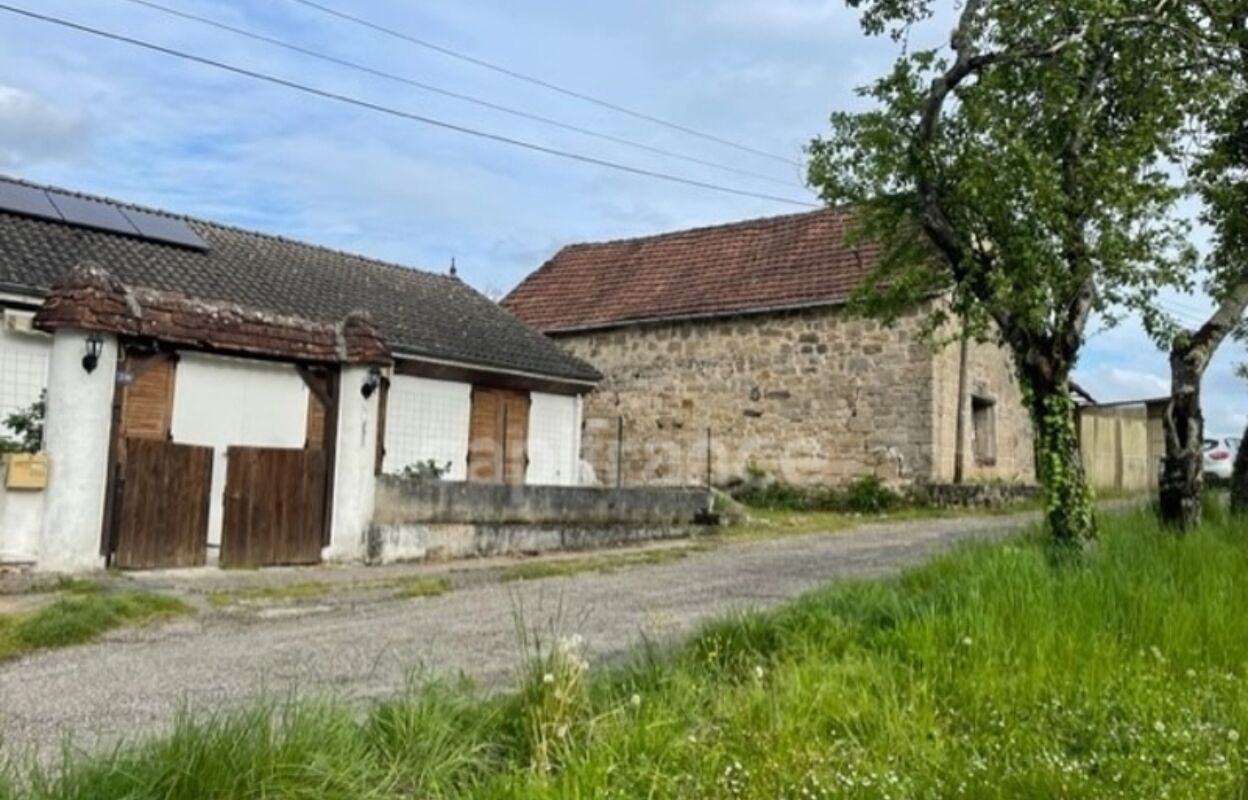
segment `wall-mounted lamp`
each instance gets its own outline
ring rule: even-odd
[[[91,373],[97,368],[104,343],[103,338],[99,333],[93,332],[88,334],[85,341],[86,351],[82,359],[82,366],[87,373]]]
[[[377,367],[372,367],[369,371],[366,379],[361,388],[361,394],[366,399],[370,398],[380,386],[382,382],[382,371]]]

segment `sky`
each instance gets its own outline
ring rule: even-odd
[[[632,236],[802,210],[776,200],[742,197],[613,171],[368,111],[0,12],[0,172],[288,236],[440,272],[454,260],[461,278],[491,295],[506,291],[567,243]],[[766,157],[714,143],[514,79],[342,20],[290,0],[154,0],[167,6],[406,78],[766,177],[745,176],[562,130],[336,66],[123,0],[13,0],[11,4],[443,121],[644,169],[808,203],[816,202],[799,166],[805,143],[825,130],[830,110],[862,107],[853,89],[886,70],[898,53],[891,40],[864,38],[842,0],[632,0],[626,3],[483,0],[319,0],[322,4],[528,75],[767,153]],[[1167,360],[1132,319],[1112,329],[1096,324],[1076,377],[1100,401],[1166,395]],[[1233,364],[1248,358],[1242,343],[1224,346],[1205,378],[1205,410],[1209,434],[1238,434],[1248,422],[1248,384],[1234,375]],[[1164,302],[1193,323],[1211,308],[1205,297],[1168,294]]]

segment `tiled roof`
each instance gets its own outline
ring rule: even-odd
[[[878,248],[872,245],[850,246],[845,237],[853,214],[847,209],[826,209],[813,212],[754,220],[627,240],[567,246],[515,288],[502,303],[507,309],[534,327],[548,332],[612,326],[635,321],[728,314],[844,301],[878,256]]]
[[[595,381],[600,376],[591,366],[564,353],[554,342],[526,325],[455,277],[435,274],[278,237],[148,209],[140,209],[186,221],[205,241],[210,249],[201,251],[0,211],[0,291],[41,295],[80,264],[92,261],[127,286],[179,292],[195,298],[233,302],[253,308],[329,322],[340,322],[353,311],[367,311],[393,352],[505,370],[524,371],[568,380]],[[104,198],[90,197],[128,209],[137,207]]]

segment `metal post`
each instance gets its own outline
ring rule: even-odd
[[[617,417],[617,468],[616,483],[617,489],[622,488],[622,453],[623,431],[624,425],[623,416]]]
[[[706,430],[706,485],[708,489],[712,487],[712,429],[708,426]]]

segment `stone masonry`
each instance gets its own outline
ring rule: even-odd
[[[832,485],[870,473],[895,482],[948,480],[953,474],[959,352],[957,344],[937,349],[920,336],[921,317],[908,317],[891,326],[848,315],[838,306],[637,324],[593,331],[554,334],[569,353],[591,363],[605,375],[598,391],[586,399],[583,455],[601,483],[626,485],[725,484],[757,470],[795,485]],[[967,404],[967,479],[1030,482],[1034,477],[1029,424],[1007,354],[992,344],[972,344],[968,393],[979,398],[981,436],[993,435],[992,459],[975,458],[970,400]]]

